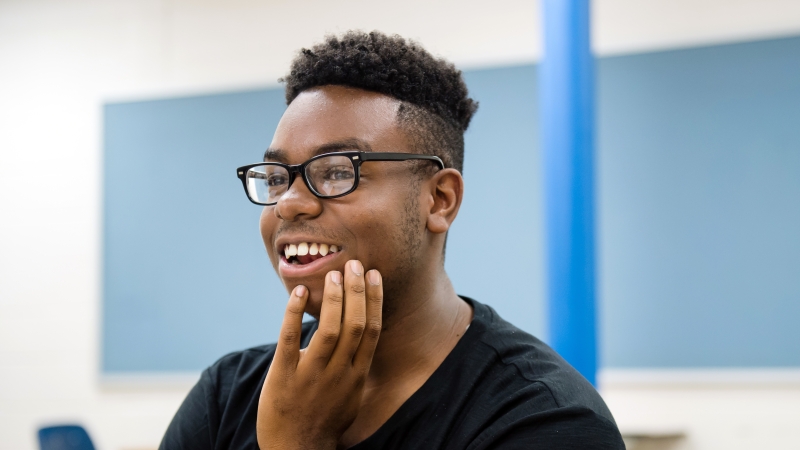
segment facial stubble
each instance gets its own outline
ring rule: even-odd
[[[396,265],[392,273],[383,273],[384,294],[383,309],[383,317],[384,325],[391,323],[391,319],[402,305],[399,303],[408,293],[409,280],[413,279],[419,266],[420,252],[423,243],[422,238],[425,228],[419,209],[419,194],[420,178],[415,174],[402,205],[403,212],[396,226],[397,233],[393,233],[394,248],[398,249],[395,258]]]

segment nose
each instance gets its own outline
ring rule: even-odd
[[[309,190],[301,176],[297,175],[294,179],[287,190],[278,200],[273,211],[280,220],[292,221],[312,218],[318,216],[322,211],[322,204],[319,198],[317,197]]]

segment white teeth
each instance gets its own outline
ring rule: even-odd
[[[303,242],[298,245],[297,250],[297,255],[300,256],[304,256],[308,254],[308,252],[309,248],[307,243]]]
[[[303,242],[298,244],[285,244],[283,251],[287,260],[294,256],[316,255],[325,256],[330,253],[335,253],[339,251],[338,246],[325,244]]]

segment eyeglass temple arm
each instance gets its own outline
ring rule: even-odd
[[[435,162],[439,167],[439,169],[444,169],[444,165],[442,160],[439,157],[431,155],[422,155],[403,153],[388,153],[382,152],[378,153],[360,152],[359,156],[362,161],[396,161],[419,160],[427,160]]]

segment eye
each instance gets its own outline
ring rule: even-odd
[[[267,178],[267,186],[280,186],[288,183],[288,177],[284,174],[270,174]]]
[[[352,165],[338,165],[336,166],[327,167],[323,175],[323,178],[328,181],[334,181],[351,180],[355,177]]]

